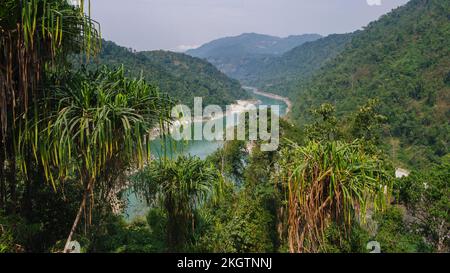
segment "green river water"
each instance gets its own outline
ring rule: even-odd
[[[177,142],[171,141],[171,148],[166,148],[172,151],[167,152],[169,157],[181,154],[189,154],[193,156],[197,156],[202,159],[204,159],[209,155],[213,153],[218,149],[222,147],[224,143],[223,141],[211,141],[203,140],[201,141]],[[145,201],[141,200],[133,193],[132,189],[129,189],[125,195],[127,207],[124,212],[124,215],[129,221],[139,217],[145,216],[149,208]],[[253,94],[254,98],[261,101],[261,105],[279,105],[280,109],[280,115],[284,116],[287,110],[287,106],[285,102],[275,99],[260,95]],[[151,146],[153,155],[159,157],[162,152],[162,144],[161,140],[154,140]]]

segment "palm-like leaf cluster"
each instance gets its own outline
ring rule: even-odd
[[[158,202],[165,208],[168,216],[167,239],[171,251],[179,250],[185,241],[189,232],[194,228],[193,221],[193,215],[195,208],[208,198],[217,194],[220,187],[220,181],[218,171],[212,166],[196,157],[179,156],[176,160],[170,160],[164,159],[156,161],[135,176],[134,187],[136,193],[143,198],[150,204]],[[193,225],[188,225],[191,220]]]
[[[14,213],[18,208],[18,199],[17,192],[22,176],[29,190],[32,179],[26,169],[39,173],[41,168],[33,162],[32,147],[24,147],[20,141],[34,135],[36,139],[34,145],[38,142],[38,133],[29,131],[36,129],[29,126],[39,118],[38,100],[45,100],[49,94],[45,80],[49,71],[61,71],[67,64],[66,56],[73,53],[85,52],[87,56],[94,54],[100,49],[100,27],[84,10],[85,0],[1,0],[0,5],[0,208],[5,209]],[[34,157],[38,156],[35,152]]]
[[[79,52],[84,49],[88,56],[98,51],[100,47],[100,34],[99,25],[84,12],[85,1],[51,0],[5,0],[0,3],[0,49],[0,116],[2,140],[6,141],[6,137],[13,137],[7,131],[9,127],[15,127],[15,117],[27,118],[29,98],[35,98],[39,97],[40,86],[45,68],[63,63],[64,57],[73,52]],[[72,4],[78,1],[78,5]]]
[[[118,175],[122,174],[130,167],[132,163],[136,163],[136,167],[142,167],[150,156],[150,130],[159,124],[166,123],[171,103],[164,97],[160,96],[157,89],[146,84],[143,79],[129,79],[125,77],[123,67],[112,72],[105,68],[92,73],[85,70],[76,73],[72,72],[59,81],[65,81],[63,86],[55,87],[52,95],[41,103],[39,118],[27,125],[28,130],[20,138],[20,147],[24,150],[31,146],[37,159],[42,166],[46,177],[56,187],[57,183],[64,182],[68,177],[79,178],[85,190],[81,205],[71,233],[74,231],[88,200],[91,209],[93,205],[93,193],[95,184],[109,179],[114,181],[115,177],[110,176],[112,172]],[[108,187],[113,187],[114,183],[107,181]]]
[[[90,72],[82,71],[75,74],[70,74],[70,78],[65,80],[67,84],[65,86],[56,88],[49,103],[58,105],[52,112],[34,125],[39,129],[39,143],[36,143],[39,149],[40,158],[49,180],[54,181],[52,167],[57,167],[59,178],[67,177],[75,168],[79,173],[83,170],[87,171],[91,180],[99,176],[106,165],[112,160],[119,160],[125,162],[135,162],[141,168],[150,155],[150,130],[159,124],[169,110],[170,102],[165,98],[159,95],[158,90],[148,85],[143,79],[132,80],[125,78],[123,68],[111,72],[105,68],[96,72]]]
[[[288,237],[290,252],[314,252],[318,250],[324,238],[324,232],[331,221],[335,221],[343,228],[344,232],[351,226],[351,222],[359,216],[364,220],[368,206],[372,204],[374,209],[383,209],[387,202],[391,186],[391,180],[382,163],[378,158],[365,154],[361,146],[357,142],[349,144],[338,142],[330,142],[322,143],[312,142],[305,146],[298,146],[292,143],[292,147],[286,148],[281,151],[279,170],[276,178],[286,190]]]

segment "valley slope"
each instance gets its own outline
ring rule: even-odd
[[[319,39],[321,36],[317,34],[310,34],[291,36],[284,38],[277,37],[253,33],[245,33],[238,36],[218,39],[208,43],[196,49],[185,52],[190,55],[208,60],[222,71],[232,78],[241,79],[250,71],[254,68],[253,64],[257,64],[267,58],[281,55],[294,48],[305,43]]]
[[[239,99],[244,99],[249,97],[248,92],[242,89],[240,83],[236,80],[230,79],[211,64],[201,59],[189,56],[185,54],[166,51],[151,51],[137,52],[127,48],[119,46],[112,42],[108,41],[103,41],[101,53],[97,57],[95,61],[90,63],[89,67],[94,67],[100,65],[106,65],[110,67],[124,66],[128,76],[137,77],[141,75],[150,83],[156,85],[163,93],[167,93],[170,97],[183,104],[192,105],[194,96],[203,97],[203,104],[217,104],[222,106],[230,104]]]
[[[443,0],[412,0],[405,5],[382,17],[377,21],[370,24],[361,31],[355,32],[343,51],[330,60],[315,73],[311,80],[291,85],[291,90],[295,90],[293,118],[297,124],[304,124],[312,118],[309,110],[323,103],[332,103],[336,107],[338,116],[355,110],[371,98],[378,98],[380,102],[380,112],[387,117],[388,125],[385,129],[386,145],[396,159],[411,165],[422,166],[428,162],[432,162],[449,153],[450,117],[450,2]],[[273,89],[284,88],[283,85],[272,86]]]
[[[323,66],[327,62],[340,54],[351,40],[354,34],[350,33],[348,34],[335,34],[310,42],[305,43],[287,52],[280,56],[275,56],[269,57],[255,61],[246,65],[245,70],[248,72],[239,78],[242,83],[253,86],[275,93],[291,97],[295,97],[300,85],[313,76],[315,72]]]

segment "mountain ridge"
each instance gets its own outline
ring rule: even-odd
[[[199,48],[186,51],[186,54],[205,59],[216,66],[220,70],[231,77],[239,79],[241,74],[246,72],[240,69],[244,64],[263,59],[272,56],[280,55],[303,43],[316,40],[323,36],[316,34],[293,35],[283,38],[263,34],[251,33],[245,33],[237,36],[226,37],[214,40],[199,47]]]
[[[307,42],[290,50],[279,56],[269,57],[246,65],[244,69],[247,72],[237,79],[247,85],[251,85],[274,93],[291,97],[295,97],[295,92],[298,87],[298,85],[308,80],[319,69],[326,63],[338,55],[352,39],[354,33],[348,33],[344,34],[332,34],[314,41]]]
[[[394,10],[371,23],[361,31],[354,32],[352,39],[345,49],[321,67],[309,81],[299,84],[296,93],[292,118],[299,124],[303,124],[312,118],[309,110],[323,103],[331,103],[336,106],[337,115],[351,112],[371,98],[377,98],[381,101],[379,107],[382,114],[388,118],[388,124],[385,133],[388,148],[395,153],[399,144],[400,150],[395,158],[412,165],[420,166],[424,162],[432,162],[449,152],[450,116],[450,2],[441,0],[412,0],[405,5]]]

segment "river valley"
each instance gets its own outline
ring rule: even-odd
[[[207,141],[207,140],[183,142],[183,141],[173,141],[168,140],[166,147],[166,155],[170,157],[176,156],[182,154],[188,154],[193,156],[197,156],[202,159],[205,159],[206,157],[222,147],[224,143],[223,141]],[[245,87],[245,89],[252,93],[253,99],[260,101],[260,105],[265,106],[278,105],[280,108],[280,117],[284,117],[289,113],[291,106],[291,102],[287,98],[274,94],[260,91],[252,87]],[[126,219],[130,221],[138,217],[145,216],[148,210],[148,205],[142,200],[140,200],[133,192],[130,188],[125,195],[125,199],[126,207],[124,212]],[[156,139],[151,143],[153,156],[160,157],[164,151],[162,148],[162,142],[160,139]],[[225,120],[226,116],[220,118]]]

